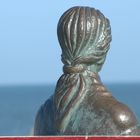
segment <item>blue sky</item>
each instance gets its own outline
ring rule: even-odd
[[[105,16],[109,18],[111,23],[113,40],[112,41],[110,50],[107,57],[106,61],[100,74],[103,82],[140,82],[140,14],[140,0],[127,1],[129,0],[119,0],[115,1],[111,0],[70,0],[7,0],[1,0],[0,3],[0,85],[17,84],[38,84],[55,83],[62,74],[61,51],[57,38],[56,31],[57,24],[60,17],[66,10],[73,6],[89,6],[94,7],[104,13]]]

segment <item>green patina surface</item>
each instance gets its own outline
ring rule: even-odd
[[[62,49],[62,61],[64,65],[63,69],[64,73],[60,78],[57,83],[55,92],[53,96],[42,106],[37,115],[35,123],[34,134],[37,135],[129,135],[138,135],[140,130],[137,119],[131,110],[127,106],[115,99],[112,95],[102,83],[98,74],[102,67],[106,58],[107,52],[108,52],[111,40],[111,29],[109,21],[100,11],[93,8],[87,7],[73,7],[65,12],[60,19],[58,25],[58,30],[57,30],[59,42]]]

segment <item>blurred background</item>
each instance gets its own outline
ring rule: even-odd
[[[140,92],[140,61],[139,63],[140,55],[140,15],[139,17],[140,10],[139,6],[140,2],[139,0],[128,1],[128,0],[107,1],[97,0],[58,0],[60,1],[52,0],[19,0],[5,0],[0,2],[0,135],[32,135],[32,130],[35,116],[40,106],[53,92],[57,81],[62,73],[61,50],[57,38],[56,30],[58,21],[61,15],[68,9],[73,6],[87,6],[94,7],[104,13],[104,15],[110,19],[112,30],[112,36],[113,36],[110,50],[105,63],[100,74],[102,80],[115,97],[116,97],[121,101],[127,104],[135,113],[138,119],[140,119],[140,110],[139,106]]]

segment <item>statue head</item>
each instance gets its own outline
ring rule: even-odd
[[[94,8],[86,7],[73,7],[65,12],[60,19],[58,24],[58,28],[57,30],[59,42],[62,49],[62,61],[64,64],[64,72],[68,73],[79,72],[85,70],[89,70],[97,73],[101,68],[105,60],[107,52],[108,52],[111,40],[111,30],[110,26],[109,21],[99,10],[95,10]]]
[[[64,73],[59,79],[56,86],[55,93],[53,99],[54,108],[55,112],[56,128],[60,128],[61,131],[65,130],[68,121],[71,115],[71,110],[83,100],[86,95],[90,93],[94,94],[95,87],[93,90],[93,85],[101,83],[97,73],[101,68],[105,60],[107,52],[108,52],[111,39],[111,31],[109,21],[101,12],[93,8],[87,7],[73,7],[65,12],[62,16],[59,21],[57,30],[59,42],[62,49],[62,61],[64,64],[64,68],[63,66]]]

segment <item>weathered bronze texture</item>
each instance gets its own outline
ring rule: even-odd
[[[131,110],[124,104],[115,99],[102,83],[98,74],[101,69],[106,57],[107,52],[108,52],[111,40],[111,29],[109,21],[100,11],[93,8],[87,7],[73,7],[64,13],[60,19],[58,25],[58,37],[60,45],[62,49],[62,61],[64,65],[63,69],[64,73],[60,78],[57,83],[55,93],[43,104],[38,113],[36,117],[34,129],[34,135],[137,135],[139,128],[138,122],[135,116]]]

